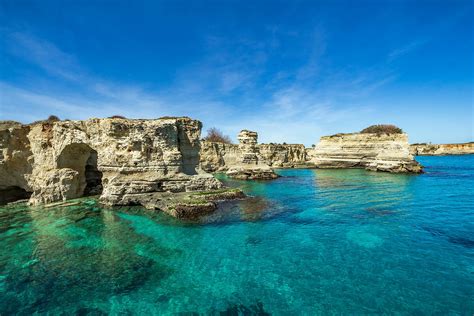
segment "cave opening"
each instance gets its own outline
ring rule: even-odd
[[[75,170],[79,173],[79,178],[80,188],[85,188],[80,192],[80,196],[85,196],[98,195],[102,193],[102,173],[98,168],[98,152],[86,144],[80,143],[75,143],[66,146],[62,151],[57,160],[58,168],[69,168]]]
[[[9,203],[21,200],[29,199],[32,193],[27,191],[24,189],[20,187],[16,186],[11,186],[0,189],[0,205],[5,205]]]
[[[85,169],[85,176],[86,186],[84,190],[84,196],[98,195],[102,193],[103,188],[102,183],[102,172],[98,170],[97,163],[97,152],[91,149],[90,154],[86,162]]]

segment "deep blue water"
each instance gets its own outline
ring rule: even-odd
[[[239,187],[255,197],[250,200],[225,204],[220,211],[197,222],[180,222],[165,215],[133,207],[115,210],[103,209],[92,199],[83,199],[80,205],[45,209],[20,206],[0,209],[0,315],[43,313],[71,315],[132,314],[224,313],[294,315],[341,314],[365,314],[472,315],[474,311],[474,156],[417,157],[426,168],[423,175],[398,175],[357,170],[278,170],[283,177],[269,182],[224,180],[230,185]]]

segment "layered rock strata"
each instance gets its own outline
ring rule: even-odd
[[[474,142],[468,142],[470,143],[446,144],[426,144],[428,143],[414,144],[410,145],[410,153],[413,155],[421,155],[419,156],[427,155],[431,155],[435,156],[440,155],[457,155],[474,154]]]
[[[260,155],[262,160],[267,164],[272,167],[283,168],[302,168],[309,167],[308,162],[306,158],[306,150],[303,144],[272,144],[261,144],[258,146]]]
[[[30,193],[29,203],[33,205],[67,200],[89,194],[101,194],[100,199],[106,205],[119,205],[140,204],[140,195],[155,192],[188,192],[220,189],[223,185],[211,175],[201,170],[199,163],[201,122],[186,117],[149,120],[109,119],[91,119],[84,121],[70,121],[44,122],[32,125],[10,124],[0,124],[0,190],[18,188]]]
[[[226,173],[232,178],[245,180],[252,179],[268,180],[277,178],[278,176],[268,164],[264,163],[260,156],[257,141],[258,136],[256,132],[246,130],[242,130],[238,136],[239,143],[238,148],[238,152],[234,164],[230,165]]]
[[[272,144],[261,144],[253,145],[253,150],[259,162],[273,168],[307,168],[312,166],[306,158],[306,150],[303,144]],[[202,141],[201,148],[201,165],[202,169],[208,172],[221,172],[226,171],[233,167],[241,163],[241,158],[243,154],[241,145],[222,143],[216,142]]]
[[[235,144],[230,144],[218,142],[211,142],[202,140],[201,145],[201,151],[200,155],[201,163],[201,167],[204,171],[211,172],[224,172],[228,170],[230,166],[237,164],[240,154],[239,146]]]
[[[364,168],[368,170],[379,171],[394,172],[392,173],[406,172],[418,173],[422,171],[422,167],[416,162],[409,151],[408,136],[402,133],[398,134],[381,134],[359,133],[354,133],[350,134],[340,134],[321,137],[320,141],[314,149],[308,151],[308,158],[317,168]]]

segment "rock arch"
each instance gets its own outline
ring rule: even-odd
[[[88,145],[83,143],[73,143],[64,147],[57,159],[57,169],[68,168],[77,171],[79,175],[78,174],[79,189],[84,196],[91,195],[96,195],[102,193],[102,173],[98,168],[98,153]]]

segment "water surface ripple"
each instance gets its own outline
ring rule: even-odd
[[[216,213],[194,222],[180,222],[162,214],[132,207],[113,210],[101,208],[93,199],[84,199],[80,205],[52,208],[3,207],[0,213],[0,315],[29,314],[99,315],[104,314],[175,314],[184,313],[249,315],[258,314],[292,315],[343,314],[374,314],[473,315],[474,308],[474,156],[453,156],[449,157],[418,157],[426,168],[423,175],[397,175],[356,170],[277,170],[284,177],[268,182],[223,180],[232,186],[240,187],[254,198],[245,201],[227,203]]]

